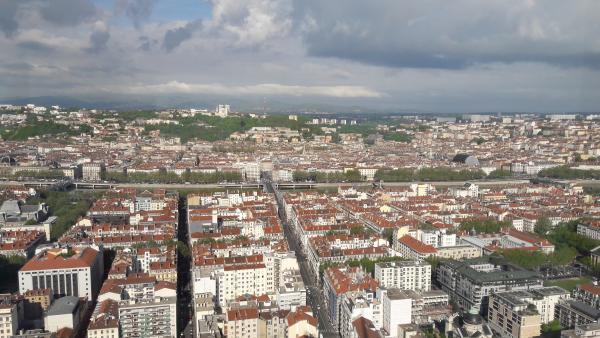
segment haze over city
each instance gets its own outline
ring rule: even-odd
[[[37,98],[37,103],[53,104],[136,108],[178,106],[195,103],[217,104],[216,97],[239,101],[238,108],[248,110],[271,105],[273,109],[298,110],[332,106],[341,111],[358,106],[361,111],[482,112],[510,111],[561,112],[596,111],[600,100],[600,53],[598,37],[600,5],[597,1],[487,1],[483,3],[468,1],[381,1],[209,0],[98,0],[15,1],[0,1],[0,99]]]

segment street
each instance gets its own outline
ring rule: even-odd
[[[193,337],[192,314],[192,300],[190,288],[190,271],[191,257],[188,255],[182,255],[178,247],[177,276],[178,276],[177,283],[177,301],[177,325],[178,337]],[[179,203],[178,240],[179,241],[185,243],[187,246],[188,240],[187,213],[187,207],[186,198],[180,196]]]
[[[301,275],[307,290],[307,303],[313,310],[314,315],[318,320],[320,334],[324,337],[339,337],[339,333],[331,324],[325,303],[322,291],[318,282],[318,277],[313,272],[300,245],[300,239],[295,232],[294,228],[288,224],[283,203],[283,197],[280,191],[274,189],[272,181],[264,178],[263,183],[269,193],[274,193],[277,201],[279,213],[278,215],[282,223],[284,234],[291,250],[295,251],[299,266]]]

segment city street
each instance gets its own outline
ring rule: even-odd
[[[279,217],[282,223],[284,234],[289,244],[291,250],[295,252],[297,257],[301,275],[305,284],[307,291],[307,303],[313,310],[315,316],[318,320],[319,324],[319,331],[323,337],[339,337],[339,333],[332,325],[329,319],[321,287],[319,285],[317,276],[315,276],[303,251],[300,245],[300,239],[287,221],[287,217],[283,206],[282,193],[274,189],[272,181],[265,179],[263,181],[268,192],[275,194],[279,211]]]
[[[182,255],[178,249],[178,258],[177,267],[178,273],[177,286],[178,304],[177,315],[178,321],[177,325],[179,337],[193,337],[193,325],[191,325],[192,313],[192,301],[190,289],[190,265],[191,257]],[[186,198],[180,198],[179,203],[178,239],[179,241],[188,244],[187,212]]]

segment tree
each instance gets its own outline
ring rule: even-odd
[[[486,219],[480,220],[476,219],[464,220],[460,225],[460,230],[469,231],[473,230],[478,233],[498,233],[504,227],[509,226],[509,222],[504,221],[504,222],[497,221],[492,219]]]
[[[177,249],[180,254],[184,257],[189,257],[191,256],[191,252],[189,247],[188,246],[188,245],[181,241],[177,241]]]
[[[392,228],[385,228],[381,236],[387,239],[390,246],[392,246],[393,242],[394,229]]]
[[[534,228],[534,232],[539,235],[544,236],[550,231],[552,227],[552,223],[551,222],[548,218],[544,217],[543,217],[539,219],[538,219],[536,223]]]
[[[518,265],[526,269],[537,269],[542,266],[546,264],[548,259],[547,255],[539,251],[526,251],[515,249],[510,249],[506,250],[502,250],[501,252],[504,257],[510,262],[514,264]]]
[[[358,235],[363,234],[365,231],[364,227],[359,225],[355,226],[353,226],[350,231],[350,234],[355,236]]]
[[[550,263],[555,266],[563,266],[571,264],[577,256],[577,250],[571,247],[562,246],[556,249],[555,252],[550,255],[549,258]]]
[[[559,321],[558,320],[554,320],[546,324],[543,324],[541,329],[542,333],[541,337],[546,338],[560,338],[562,328]]]
[[[492,179],[498,179],[510,177],[512,175],[510,171],[498,169],[496,169],[488,174],[487,178]]]

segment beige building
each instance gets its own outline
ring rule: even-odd
[[[481,257],[481,251],[477,248],[470,245],[466,244],[464,245],[457,245],[453,246],[441,247],[437,248],[437,252],[436,256],[442,258],[459,260],[463,259],[467,259]]]
[[[118,302],[111,299],[108,299],[98,304],[90,320],[87,331],[87,338],[119,338],[118,306]]]
[[[252,307],[248,308],[243,308],[227,311],[227,321],[224,330],[224,334],[228,337],[245,338],[266,337],[266,323],[259,318],[259,313],[258,308]]]
[[[105,167],[104,164],[96,163],[84,163],[82,166],[82,179],[85,181],[101,181],[103,177],[105,171]]]
[[[39,289],[29,290],[24,293],[23,296],[25,300],[25,314],[26,318],[40,318],[44,311],[48,310],[54,299],[53,294],[51,289],[47,288],[43,289]]]
[[[541,318],[539,313],[534,305],[522,299],[530,297],[529,293],[521,291],[510,291],[492,294],[489,299],[488,319],[490,327],[502,337],[511,338],[521,338],[538,337],[541,332]]]
[[[298,311],[289,313],[286,318],[287,331],[286,338],[309,337],[319,337],[318,322],[316,318],[312,316],[312,313],[309,313],[298,310]]]
[[[6,303],[0,303],[0,338],[9,338],[16,334],[18,329],[18,312],[17,305],[7,301]]]
[[[267,267],[262,263],[256,264],[249,264],[228,266],[224,266],[223,273],[218,276],[218,296],[219,304],[225,305],[227,301],[233,300],[242,295],[247,294],[262,295],[267,293]]]

